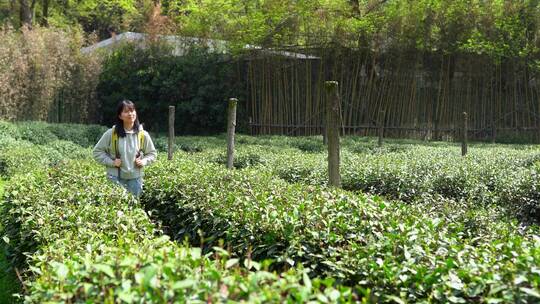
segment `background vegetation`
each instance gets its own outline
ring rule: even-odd
[[[323,118],[319,111],[323,93],[318,90],[321,81],[332,78],[340,82],[343,99],[344,125],[369,125],[379,120],[379,110],[386,110],[386,124],[416,128],[427,128],[434,132],[428,138],[453,138],[455,134],[443,131],[458,126],[463,111],[470,111],[470,124],[475,136],[484,137],[495,128],[505,137],[505,129],[513,130],[528,141],[535,139],[530,131],[540,128],[540,108],[538,104],[539,31],[540,9],[538,1],[470,0],[447,1],[361,0],[303,1],[276,0],[162,1],[21,1],[0,1],[0,22],[3,26],[0,56],[2,63],[0,101],[2,105],[0,117],[12,120],[40,119],[58,122],[89,122],[110,123],[108,115],[116,98],[127,97],[142,102],[142,116],[151,128],[161,128],[162,117],[155,114],[170,104],[176,104],[179,112],[177,129],[184,133],[206,133],[223,131],[221,102],[232,95],[246,101],[240,104],[242,123],[252,116],[254,122],[263,125],[287,125],[320,124]],[[106,54],[80,55],[79,48],[126,31],[144,32],[153,37],[162,34],[225,40],[228,55],[222,56],[210,51],[203,42],[185,58],[175,58],[158,46],[136,51],[130,47]],[[265,53],[255,52],[254,48],[276,51],[284,50],[311,54],[320,59],[308,64]],[[279,132],[269,127],[262,127],[256,131],[263,133]],[[297,134],[299,130],[283,129],[285,134]],[[130,67],[125,75],[115,69]],[[304,134],[321,133],[318,128]],[[412,136],[403,131],[395,136]]]
[[[107,58],[104,62],[97,93],[103,109],[103,122],[108,125],[113,125],[116,111],[116,106],[119,100],[126,98],[135,102],[143,120],[152,131],[167,132],[167,126],[163,121],[170,105],[175,106],[175,124],[179,134],[195,134],[214,133],[223,129],[226,124],[226,106],[229,97],[236,96],[244,101],[243,86],[235,70],[236,65],[231,59],[220,54],[210,53],[203,48],[194,46],[183,56],[174,56],[167,45],[156,43],[152,48],[144,49],[128,44],[120,48]],[[244,120],[244,116],[240,110],[238,120]]]
[[[449,143],[422,144],[414,141],[389,141],[384,148],[377,148],[375,138],[346,137],[343,141],[343,178],[348,190],[328,188],[323,170],[325,158],[321,137],[238,136],[235,170],[227,170],[223,164],[226,142],[224,137],[178,137],[176,143],[178,150],[170,162],[160,153],[158,162],[146,170],[145,193],[139,202],[106,180],[102,167],[91,160],[90,146],[106,127],[67,124],[63,125],[28,122],[13,124],[0,121],[2,146],[0,161],[5,187],[0,203],[2,241],[7,250],[6,260],[21,272],[24,287],[19,288],[14,275],[0,277],[0,283],[24,294],[26,301],[154,302],[165,303],[172,299],[208,301],[302,302],[435,303],[531,303],[540,298],[538,219],[539,147],[518,145],[473,145],[467,157],[459,157],[459,146]],[[164,152],[166,138],[154,136],[157,148]]]

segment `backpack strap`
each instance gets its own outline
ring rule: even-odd
[[[118,148],[119,137],[117,132],[115,126],[112,127],[111,148],[111,154],[115,155],[115,158],[120,158],[119,147]],[[139,151],[137,152],[142,152],[145,142],[145,137],[142,125],[140,125],[138,135]],[[120,174],[121,170],[122,169],[118,168],[118,176],[120,179]]]
[[[119,139],[118,134],[116,131],[116,129],[114,125],[112,128],[111,148],[111,154],[115,155],[116,158],[120,158],[120,155],[118,147],[118,143]]]
[[[144,147],[145,142],[145,138],[144,131],[142,125],[140,125],[139,128],[138,136],[139,144],[139,152],[143,152],[142,151]]]
[[[112,127],[111,147],[111,151],[114,156],[115,154],[115,158],[119,159],[120,158],[119,147],[118,148],[119,137],[117,132],[115,126]],[[118,166],[118,178],[120,178],[121,169]]]

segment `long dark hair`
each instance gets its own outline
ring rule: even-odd
[[[119,117],[125,107],[132,110],[136,111],[136,109],[135,105],[132,101],[125,99],[118,103],[117,107],[116,116],[116,120],[115,129],[119,137],[125,137],[126,135],[125,128],[124,130],[123,122]],[[140,132],[139,131],[140,125],[138,118],[138,112],[134,123],[133,130],[136,133]]]

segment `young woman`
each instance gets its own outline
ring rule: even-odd
[[[157,154],[155,148],[148,132],[144,131],[138,121],[136,109],[134,103],[128,100],[123,100],[118,104],[117,109],[116,124],[110,129],[106,131],[93,149],[93,155],[95,160],[106,166],[107,175],[110,180],[125,187],[130,192],[138,197],[141,194],[143,185],[143,168],[153,162],[156,158]]]

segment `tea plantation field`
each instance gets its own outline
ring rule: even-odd
[[[145,192],[139,201],[106,180],[103,169],[91,159],[91,147],[106,128],[98,126],[56,125],[31,122],[15,124],[0,121],[0,225],[2,240],[0,268],[0,302],[57,303],[72,302],[103,303],[214,303],[219,302],[288,303],[533,303],[540,302],[540,241],[538,225],[540,219],[540,147],[477,144],[470,146],[468,157],[460,157],[460,147],[451,143],[428,143],[391,139],[381,148],[376,147],[375,139],[348,137],[342,139],[342,190],[326,186],[326,158],[321,139],[316,137],[237,136],[235,170],[226,170],[225,137],[181,137],[176,140],[177,151],[171,162],[161,153],[158,161],[146,169]],[[156,148],[166,150],[166,138],[155,137]],[[16,268],[21,274],[22,285],[12,271]]]

